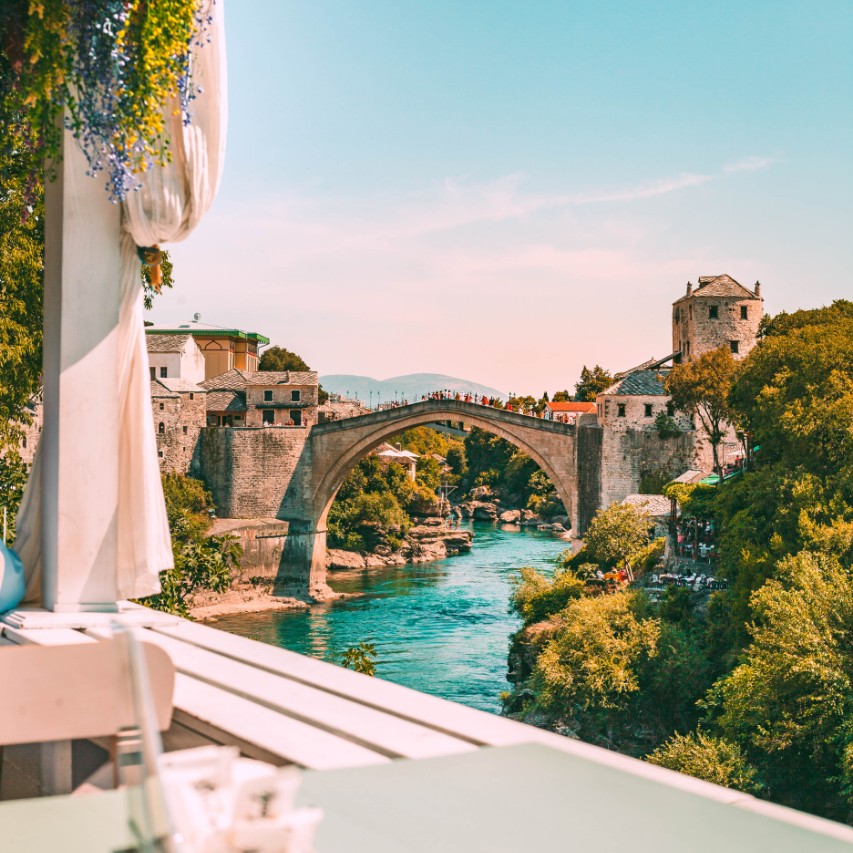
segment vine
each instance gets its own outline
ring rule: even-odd
[[[140,186],[138,175],[156,164],[163,165],[171,160],[165,112],[180,114],[185,125],[191,122],[191,103],[201,91],[192,81],[193,51],[210,43],[213,0],[3,0],[0,16],[0,50],[5,54],[0,87],[16,94],[29,127],[28,142],[51,164],[58,159],[63,128],[71,131],[85,153],[91,175],[106,174],[106,186],[112,201],[120,201]]]

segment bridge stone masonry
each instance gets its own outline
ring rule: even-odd
[[[432,399],[373,413],[312,426],[314,427],[220,428],[203,429],[196,466],[210,487],[221,515],[234,518],[273,517],[289,522],[289,531],[276,578],[276,594],[325,599],[332,594],[326,583],[326,521],[336,494],[347,474],[367,453],[402,430],[439,421],[463,422],[505,439],[530,456],[552,481],[570,519],[574,519],[578,500],[575,426],[463,401]]]

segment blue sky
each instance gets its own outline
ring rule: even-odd
[[[151,319],[184,320],[198,310],[205,322],[255,330],[300,353],[320,372],[385,376],[432,371],[462,376],[509,391],[541,393],[573,385],[583,364],[600,363],[615,370],[670,351],[670,305],[697,276],[726,272],[746,285],[761,279],[767,311],[792,310],[853,296],[853,8],[849,2],[472,2],[231,0],[226,11],[229,75],[229,146],[221,192],[211,212],[187,243],[173,247],[177,288],[161,300]]]

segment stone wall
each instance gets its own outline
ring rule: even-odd
[[[276,427],[252,428],[221,427],[201,429],[199,451],[191,473],[202,478],[211,490],[218,515],[231,518],[278,518],[283,498],[311,433],[306,429]]]
[[[593,417],[580,419],[577,429],[577,503],[575,511],[576,518],[572,519],[573,535],[580,536],[585,531],[600,505],[601,497],[601,472],[604,431],[596,422]]]
[[[603,433],[601,456],[601,507],[605,508],[631,494],[638,493],[644,476],[671,480],[689,469],[697,467],[697,452],[702,449],[697,443],[697,432],[690,430],[683,432],[677,437],[661,439],[655,429],[643,430],[633,429],[619,432],[605,429]]]
[[[738,341],[738,351],[735,357],[742,358],[755,346],[760,321],[763,314],[763,301],[759,298],[727,298],[702,296],[701,289],[675,303],[672,318],[673,351],[681,351],[685,361],[722,346],[730,346],[731,341]],[[716,319],[710,316],[713,307],[718,311]],[[741,317],[742,307],[746,309],[746,320]]]
[[[653,429],[658,414],[672,412],[672,416],[680,428],[687,430],[694,428],[690,416],[674,410],[670,405],[670,397],[661,395],[624,395],[600,394],[597,398],[599,417],[599,424],[609,431],[622,432],[638,429],[642,430]],[[619,416],[620,406],[624,406],[624,416]]]
[[[188,474],[197,446],[200,432],[206,422],[206,409],[205,394],[197,392],[192,393],[184,393],[152,398],[152,405],[154,424],[160,470],[165,473]]]
[[[246,427],[259,427],[263,425],[263,410],[268,409],[274,411],[274,425],[285,425],[291,417],[291,411],[300,412],[302,426],[316,424],[318,420],[318,385],[280,385],[272,384],[267,386],[259,385],[251,385],[246,388],[247,404]],[[298,396],[298,400],[293,399],[294,392]]]

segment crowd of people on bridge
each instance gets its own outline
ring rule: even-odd
[[[495,408],[507,411],[513,411],[533,417],[543,418],[542,412],[538,412],[532,407],[525,407],[521,405],[514,405],[511,400],[505,403],[498,397],[457,392],[452,392],[448,390],[441,390],[422,395],[421,400],[452,400]]]

